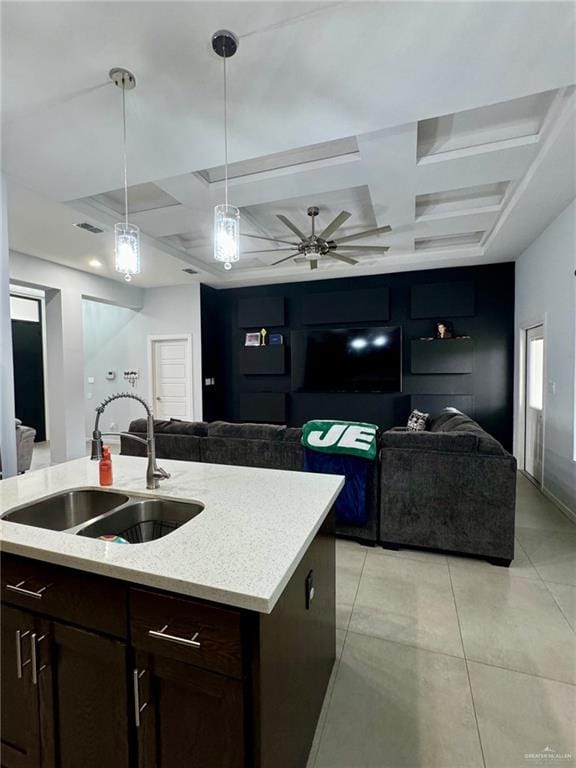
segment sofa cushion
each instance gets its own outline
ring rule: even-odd
[[[410,431],[402,432],[388,431],[383,433],[381,441],[382,449],[391,448],[409,450],[440,452],[472,453],[477,451],[478,439],[476,435],[461,433],[434,433],[427,431],[420,431],[416,432]]]
[[[302,430],[301,428],[287,427],[284,434],[284,442],[297,443],[299,446],[301,442]]]
[[[447,407],[442,409],[439,414],[431,418],[429,424],[429,431],[443,431],[443,425],[452,419],[455,415],[464,415],[462,412],[455,408],[451,407]]]
[[[286,425],[281,425],[242,423],[232,423],[221,421],[216,421],[209,424],[207,433],[209,437],[215,437],[245,439],[266,440],[272,441],[281,440],[284,436],[286,429]]]
[[[304,450],[299,443],[270,440],[260,440],[209,436],[201,441],[201,460],[208,463],[290,470],[302,470]]]
[[[155,434],[163,434],[186,435],[202,437],[207,435],[208,431],[208,424],[205,422],[195,422],[172,419],[170,420],[154,420],[154,430]],[[147,429],[147,420],[143,418],[135,420],[130,423],[129,432],[146,433]]]

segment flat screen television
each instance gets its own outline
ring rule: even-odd
[[[378,392],[389,393],[401,391],[402,371],[402,336],[400,327],[373,327],[366,328],[293,331],[291,335],[292,379],[292,388],[297,391],[310,392]]]

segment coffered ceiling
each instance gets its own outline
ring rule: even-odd
[[[512,259],[569,203],[576,193],[574,155],[575,112],[574,7],[573,3],[259,3],[101,2],[65,3],[12,2],[3,4],[3,168],[8,177],[10,244],[18,250],[91,271],[89,260],[99,258],[102,273],[112,277],[111,230],[122,209],[119,92],[105,80],[109,67],[123,65],[135,71],[138,87],[128,94],[131,220],[142,228],[143,272],[136,284],[164,285],[196,280],[219,286],[311,279],[307,265],[291,262],[270,266],[286,253],[245,253],[264,248],[262,240],[243,237],[241,262],[228,274],[213,262],[211,250],[212,210],[223,199],[221,62],[209,51],[210,34],[224,26],[240,34],[240,51],[230,63],[231,133],[230,201],[241,209],[243,233],[295,239],[275,215],[283,212],[305,232],[310,229],[307,206],[319,206],[319,227],[345,209],[352,214],[338,234],[346,235],[389,223],[393,232],[361,243],[391,246],[387,254],[359,251],[356,267],[326,259],[311,276],[316,279]],[[105,230],[92,235],[72,226],[84,220]]]

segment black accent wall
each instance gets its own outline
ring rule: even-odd
[[[514,320],[514,263],[500,264],[221,290],[202,287],[202,336],[203,380],[214,378],[215,385],[204,385],[204,419],[212,420],[280,422],[298,427],[311,418],[336,418],[374,422],[385,428],[405,424],[412,407],[433,413],[450,404],[468,413],[510,450],[512,443]],[[392,394],[370,393],[309,393],[292,391],[290,364],[290,331],[310,328],[365,327],[372,325],[400,325],[403,333],[403,392]],[[285,339],[283,350],[245,349],[244,334],[264,327],[270,333],[281,333]],[[424,342],[419,337],[434,335],[437,320],[448,320],[456,335],[471,338]]]

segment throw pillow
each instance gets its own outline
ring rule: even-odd
[[[421,412],[417,410],[413,410],[409,418],[407,423],[407,427],[408,431],[425,431],[426,429],[429,418],[429,414]]]

